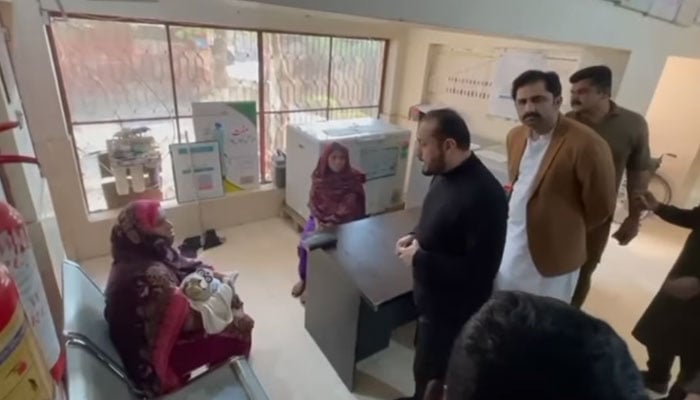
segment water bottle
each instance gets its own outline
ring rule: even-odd
[[[275,155],[272,158],[273,167],[274,173],[274,183],[277,188],[281,189],[286,187],[286,156],[281,150],[277,150]]]
[[[216,122],[214,125],[214,134],[215,138],[218,143],[220,156],[221,169],[222,175],[226,176],[225,175],[225,171],[226,171],[225,167],[226,163],[225,162],[226,150],[224,146],[225,142],[225,134],[222,123]]]

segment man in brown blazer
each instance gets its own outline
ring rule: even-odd
[[[506,242],[502,261],[495,285],[497,290],[516,290],[551,297],[570,302],[578,279],[579,269],[587,259],[588,247],[601,245],[607,237],[587,239],[588,234],[609,221],[614,211],[616,197],[615,172],[611,152],[607,143],[591,129],[561,114],[561,84],[556,72],[526,71],[513,82],[512,95],[522,124],[508,134],[507,143],[509,176],[512,184]]]

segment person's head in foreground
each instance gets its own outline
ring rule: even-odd
[[[554,129],[559,117],[560,109],[562,102],[562,86],[558,75],[554,72],[547,72],[536,70],[530,70],[523,73],[513,81],[511,94],[514,101],[518,115],[522,123],[539,134],[545,134]]]
[[[641,378],[625,343],[607,323],[592,317],[558,300],[516,292],[497,292],[489,302],[468,322],[455,343],[445,384],[444,400],[638,400],[647,399]]]
[[[469,153],[471,137],[466,122],[457,112],[451,109],[437,109],[429,112],[422,118],[418,128],[417,137],[418,143],[417,154],[418,158],[423,164],[422,174],[429,176],[443,174],[458,166]]]

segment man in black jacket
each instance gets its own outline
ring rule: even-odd
[[[415,394],[411,399],[422,400],[429,381],[443,378],[453,343],[463,325],[490,298],[494,279],[500,264],[506,236],[507,202],[504,189],[492,174],[470,150],[470,133],[464,120],[453,110],[442,109],[429,112],[418,127],[418,157],[423,163],[423,174],[434,177],[423,205],[421,218],[414,232],[397,241],[396,252],[405,263],[413,268],[414,284],[414,297],[419,313],[414,366]]]

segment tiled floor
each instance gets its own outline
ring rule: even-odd
[[[355,394],[349,394],[303,327],[303,307],[289,295],[291,287],[296,280],[296,247],[298,236],[286,222],[279,218],[221,231],[228,240],[225,245],[206,252],[202,258],[224,271],[238,270],[241,274],[236,287],[246,303],[246,309],[256,320],[255,338],[252,364],[272,400],[312,400],[393,399],[412,390],[411,368],[412,354],[410,347],[412,327],[408,326],[398,330],[389,349],[363,362],[360,366],[359,383]],[[686,234],[657,220],[646,221],[641,235],[627,248],[610,243],[596,276],[593,289],[586,308],[592,314],[608,321],[628,342],[637,362],[641,364],[645,361],[643,348],[632,339],[629,332],[657,289],[680,249]],[[86,261],[82,263],[98,282],[105,284],[109,269],[109,257]]]

